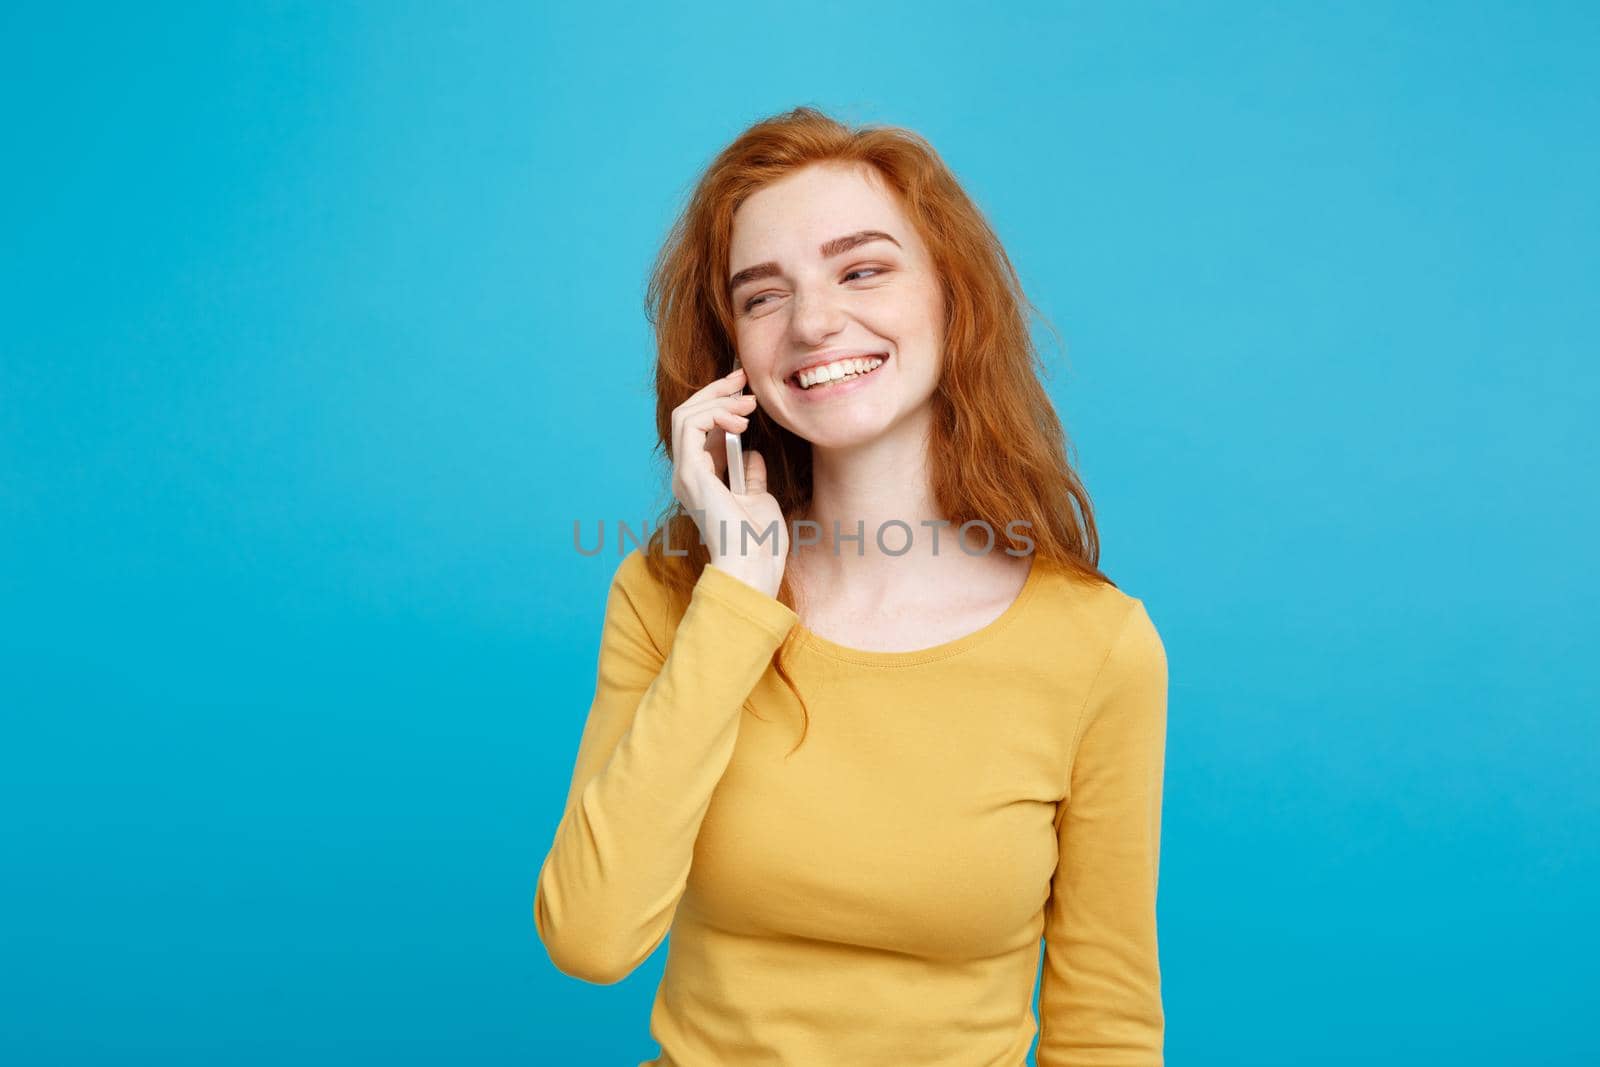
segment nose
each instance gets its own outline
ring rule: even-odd
[[[829,285],[802,286],[797,289],[793,302],[793,312],[791,316],[791,327],[797,343],[808,348],[816,347],[843,327],[847,318],[839,296]]]

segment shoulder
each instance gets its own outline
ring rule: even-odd
[[[611,582],[612,590],[620,589],[632,597],[648,597],[659,593],[656,580],[650,572],[645,553],[641,548],[635,547],[621,559],[614,570]]]
[[[696,588],[705,584],[705,567],[696,579],[685,581],[681,573],[665,573],[670,568],[684,567],[683,559],[664,560],[651,558],[643,547],[634,547],[619,561],[612,575],[608,597],[611,604],[625,604],[644,624],[655,641],[663,647],[669,646],[689,606]]]
[[[1054,624],[1068,627],[1083,640],[1108,648],[1126,628],[1155,630],[1145,601],[1137,595],[1108,583],[1083,577],[1063,564],[1041,559],[1038,564],[1043,569],[1035,597],[1036,607]]]
[[[670,597],[667,585],[652,571],[644,550],[636,547],[628,552],[618,563],[613,572],[607,594],[607,615],[630,617],[646,630],[653,641],[659,645],[672,631]]]
[[[1039,588],[1034,631],[1046,645],[1034,651],[1041,661],[1053,664],[1051,678],[1066,696],[1063,740],[1066,763],[1078,784],[1106,768],[1130,766],[1131,751],[1147,752],[1164,744],[1168,682],[1166,652],[1144,598],[1104,582],[1083,578],[1066,567],[1053,568]]]
[[[1106,671],[1116,675],[1139,677],[1149,681],[1164,681],[1167,673],[1167,661],[1164,643],[1144,601],[1136,597],[1126,596],[1127,606],[1115,637],[1107,653]]]
[[[1040,668],[1069,687],[1078,703],[1135,689],[1166,688],[1166,649],[1145,599],[1106,582],[1083,576],[1062,563],[1047,563],[1026,614],[1029,621],[1020,636],[1029,657],[1049,666]]]

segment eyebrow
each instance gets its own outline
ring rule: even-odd
[[[878,240],[887,240],[900,247],[900,242],[888,233],[878,230],[863,230],[829,240],[820,246],[819,251],[823,258],[832,258],[851,250],[860,245]],[[781,269],[776,262],[769,261],[738,271],[730,279],[727,291],[731,293],[743,284],[780,273]]]

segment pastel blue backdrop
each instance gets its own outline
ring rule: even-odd
[[[1098,509],[1107,571],[1148,605],[1169,649],[1171,689],[1160,921],[1172,1065],[1594,1064],[1597,844],[1594,498],[1600,13],[1586,4],[885,4],[494,5],[490,4],[6,5],[0,13],[0,247],[0,819],[0,1059],[11,1064],[633,1064],[654,1054],[647,1018],[664,951],[615,987],[588,986],[552,968],[531,925],[532,883],[558,816],[592,686],[603,597],[617,559],[573,552],[574,518],[647,520],[666,487],[655,461],[643,279],[666,227],[704,162],[751,120],[809,102],[850,121],[903,123],[931,139],[993,221],[1033,298],[1060,332],[1049,383]]]

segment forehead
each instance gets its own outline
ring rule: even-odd
[[[819,245],[841,235],[867,229],[880,229],[892,233],[909,250],[917,246],[917,238],[887,184],[866,165],[812,164],[760,189],[742,203],[733,216],[730,257],[735,265],[776,257],[784,260],[817,258]]]

